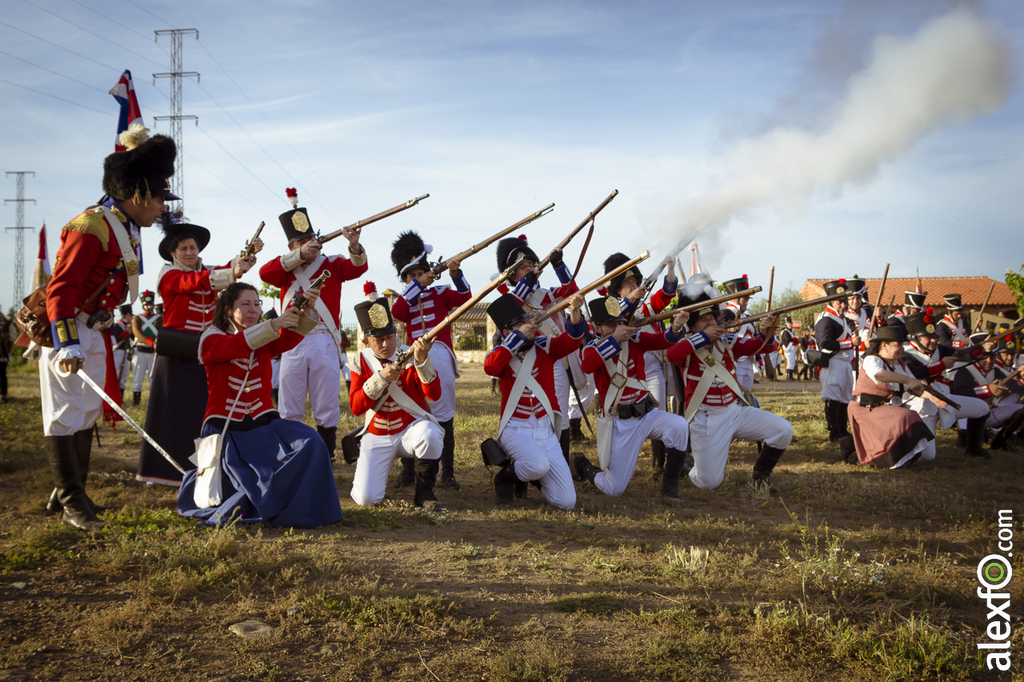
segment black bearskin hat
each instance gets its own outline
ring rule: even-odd
[[[520,237],[504,238],[498,242],[497,249],[497,262],[499,272],[502,272],[514,263],[521,255],[535,264],[539,263],[540,261],[535,252],[529,247],[526,239]]]
[[[630,269],[611,279],[607,287],[609,295],[619,296],[622,285],[627,278],[634,278],[638,287],[643,281],[643,277],[638,267],[634,265]],[[611,255],[605,260],[603,265],[605,274],[609,273],[621,266],[631,259],[623,253],[619,252]]]
[[[487,313],[498,329],[510,329],[524,319],[526,315],[522,307],[522,302],[514,295],[510,293],[501,296],[489,305],[487,309]]]
[[[399,234],[398,238],[392,244],[391,260],[400,278],[410,269],[418,267],[426,270],[431,268],[427,257],[433,250],[430,245],[426,245],[418,234],[413,231],[407,231]]]
[[[354,306],[359,326],[364,335],[377,338],[396,334],[397,330],[395,325],[386,299],[382,298],[375,301],[363,301]]]
[[[172,262],[173,257],[172,253],[180,240],[193,237],[200,252],[208,245],[211,238],[211,233],[207,228],[189,223],[177,222],[177,213],[165,212],[159,220],[164,236],[158,246],[158,252],[165,261]]]
[[[154,196],[161,196],[169,200],[180,200],[171,192],[168,180],[175,173],[176,146],[172,138],[162,135],[155,135],[132,149],[113,153],[105,158],[102,184],[104,192],[115,199],[121,201],[137,197],[140,202]]]

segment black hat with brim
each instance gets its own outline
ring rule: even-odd
[[[936,337],[937,335],[934,318],[930,312],[925,311],[906,316],[904,321],[907,329],[908,336],[915,337]]]
[[[386,299],[380,298],[374,301],[363,301],[355,306],[358,324],[365,335],[372,337],[383,337],[397,333]]]
[[[158,252],[165,261],[173,262],[173,251],[183,239],[194,238],[199,252],[203,251],[210,242],[211,234],[207,228],[198,225],[187,223],[174,223],[169,225],[161,225],[165,235],[158,246]]]
[[[748,278],[746,274],[741,277],[723,282],[721,286],[722,286],[726,294],[732,294],[749,289]]]
[[[309,220],[307,209],[304,207],[299,207],[279,215],[279,219],[288,241],[301,241],[316,236]]]
[[[927,292],[905,292],[905,297],[904,306],[919,309],[923,309],[926,297],[927,297]]]
[[[884,325],[878,328],[876,340],[886,342],[895,342],[904,343],[907,339],[907,333],[902,326],[894,324],[895,325]]]

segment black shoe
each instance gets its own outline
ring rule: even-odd
[[[771,494],[777,494],[781,491],[771,483],[771,474],[785,450],[773,447],[766,444],[762,447],[759,457],[754,465],[752,475],[753,484],[759,488],[767,488]],[[853,437],[849,437],[851,441]]]
[[[987,417],[967,419],[967,445],[965,451],[965,456],[992,459],[991,451],[983,447]]]
[[[454,428],[454,419],[440,423],[444,433],[444,437],[441,457],[439,463],[440,469],[441,485],[443,488],[457,491],[461,490],[461,486],[454,477],[454,451],[455,447]]]
[[[62,514],[62,522],[80,531],[91,532],[104,528],[107,524],[90,511],[76,511],[65,507]]]
[[[764,475],[755,473],[752,477],[752,484],[758,489],[767,490],[770,495],[778,495],[781,493],[780,489],[772,484],[770,475]]]
[[[141,396],[141,392],[133,392],[133,407],[138,407],[140,404]]]
[[[591,463],[582,453],[576,452],[571,452],[569,459],[570,471],[575,481],[589,481],[593,484],[597,474],[601,473],[601,469]]]
[[[840,448],[840,461],[850,464],[859,464],[859,459],[857,456],[855,442],[852,436],[848,435],[839,439],[837,442]]]
[[[439,465],[439,460],[415,459],[414,465],[415,477],[415,483],[414,506],[432,510],[441,506],[433,492]]]
[[[461,491],[461,486],[457,480],[453,477],[445,479],[446,478],[442,478],[441,483],[441,487],[445,489],[453,490],[457,491]]]
[[[318,425],[316,429],[326,447],[331,461],[333,462],[335,459],[336,441],[337,427],[327,427]]]
[[[687,453],[674,448],[667,448],[665,452],[662,483],[661,488],[661,497],[664,504],[674,506],[681,505],[683,501],[678,488],[680,478],[685,468]]]
[[[512,504],[515,498],[519,481],[515,474],[513,461],[509,461],[494,475],[494,481],[496,500],[496,504],[500,506],[507,506]]]

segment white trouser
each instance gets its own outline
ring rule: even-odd
[[[44,436],[66,436],[91,428],[102,416],[103,399],[78,376],[73,374],[66,377],[59,375],[54,360],[58,352],[52,348],[42,347],[40,353],[39,370],[40,392],[44,431]],[[103,337],[106,332],[91,330],[85,324],[83,319],[78,319],[77,326],[80,348],[85,357],[83,367],[78,371],[85,372],[100,387],[105,387],[106,363],[106,351]]]
[[[123,391],[126,385],[128,377],[130,373],[130,362],[125,361],[126,350],[113,349],[113,361],[115,369],[118,371],[119,383],[119,388]]]
[[[154,365],[156,352],[143,352],[136,349],[132,359],[133,387],[133,392],[141,392],[143,389],[143,380],[150,380]]]
[[[684,417],[655,408],[641,418],[623,419],[615,417],[613,423],[611,457],[608,468],[595,476],[594,482],[597,488],[606,494],[614,496],[624,492],[634,472],[644,440],[649,438],[663,441],[667,447],[683,450],[687,447],[689,431],[687,422]]]
[[[522,482],[539,481],[542,495],[549,504],[564,510],[572,510],[576,502],[576,495],[570,471],[561,450],[559,442],[552,429],[551,423],[546,416],[542,419],[532,416],[528,419],[511,419],[499,437],[499,442],[506,453],[515,463],[515,474]]]
[[[854,381],[851,362],[835,357],[828,366],[820,369],[820,380],[822,387],[821,400],[834,400],[848,404],[851,401]]]
[[[441,395],[437,401],[430,401],[430,413],[440,422],[445,422],[453,419],[456,407],[456,398],[455,389],[456,379],[458,375],[453,352],[441,342],[436,342],[430,347],[429,356],[441,384]]]
[[[666,382],[664,370],[664,366],[658,356],[653,353],[644,353],[646,383],[649,391],[658,402],[660,408],[667,411],[667,399]]]
[[[596,393],[596,389],[593,380],[588,380],[583,386],[577,385],[578,391],[582,405],[576,400],[576,396],[570,392],[570,409],[569,413],[570,419],[581,419],[585,413],[589,411],[591,404]]]
[[[786,367],[786,371],[796,371],[797,365],[797,347],[795,343],[789,346],[785,351]]]
[[[1024,405],[1017,403],[1008,403],[1006,404],[998,405],[992,408],[990,415],[986,424],[987,428],[1002,428],[1020,409],[1024,408]]]
[[[570,396],[572,392],[568,376],[568,371],[564,366],[560,360],[556,360],[553,367],[554,381],[554,385],[558,402],[558,409],[561,415],[569,414],[570,406]],[[569,429],[569,420],[563,418],[562,423],[562,430]]]
[[[753,365],[754,361],[752,357],[747,356],[735,359],[736,378],[739,385],[744,391],[748,393],[752,392],[754,373]]]
[[[915,410],[934,435],[939,429],[951,427],[959,419],[978,418],[988,415],[989,411],[988,403],[980,399],[962,396],[956,396],[951,398],[962,406],[959,410],[948,404],[945,408],[932,410],[931,409]],[[921,459],[927,461],[934,460],[936,455],[936,440],[928,440],[921,451]],[[934,401],[930,398],[926,398],[924,402],[934,406]],[[913,404],[919,401],[911,401],[906,406],[914,409]],[[942,391],[937,387],[935,389],[947,394],[949,391]]]
[[[340,360],[342,379],[345,381],[351,381],[351,371],[348,362],[347,353],[340,353]]]
[[[399,433],[391,435],[374,435],[367,433],[362,436],[360,443],[360,454],[356,465],[350,497],[360,506],[372,505],[381,501],[385,497],[387,478],[396,457],[436,460],[440,458],[443,444],[444,431],[430,420],[417,419]]]
[[[340,392],[341,374],[337,346],[330,332],[325,327],[319,326],[293,349],[282,354],[280,370],[279,403],[278,407],[281,417],[295,421],[302,421],[305,414],[306,395],[310,399],[316,425],[328,428],[336,427],[340,418]]]
[[[280,369],[281,359],[279,357],[271,359],[271,367],[272,371],[271,384],[271,389],[278,389],[280,384]]]
[[[793,434],[793,427],[787,420],[770,412],[733,403],[727,406],[715,406],[701,405],[693,417],[690,428],[694,466],[689,475],[692,482],[699,488],[713,489],[719,486],[724,479],[730,443],[734,438],[764,442],[764,445],[783,450],[790,445]]]

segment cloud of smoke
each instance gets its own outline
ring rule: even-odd
[[[966,9],[956,9],[932,21],[908,38],[883,35],[876,39],[870,62],[848,80],[844,96],[831,123],[816,133],[782,126],[737,144],[727,157],[728,175],[703,195],[687,205],[669,221],[667,238],[676,244],[671,253],[678,253],[705,230],[725,227],[736,217],[754,208],[770,206],[787,211],[799,210],[814,196],[840,193],[844,187],[868,182],[881,166],[908,151],[916,141],[941,125],[965,121],[998,108],[1009,95],[1011,76],[1009,49],[993,31]]]

